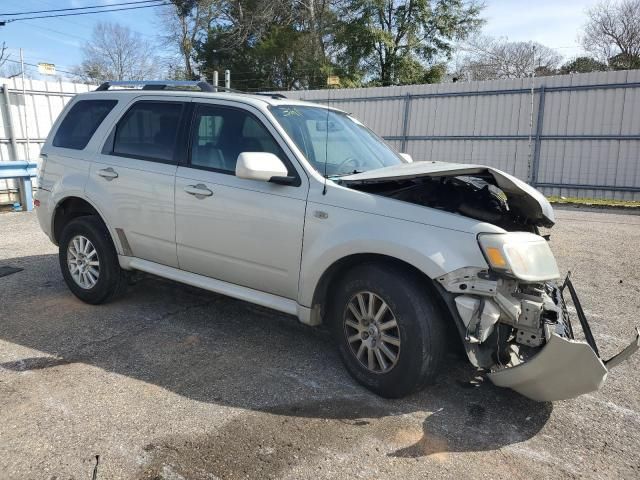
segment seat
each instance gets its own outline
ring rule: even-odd
[[[191,161],[193,165],[216,169],[226,169],[223,155],[221,150],[212,144],[209,143],[204,145],[197,145],[193,147]]]

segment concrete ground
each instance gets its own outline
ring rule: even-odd
[[[63,284],[55,249],[40,231],[32,213],[0,214],[0,266],[20,266],[24,271],[0,278],[0,479],[90,479],[99,454],[97,478],[181,479],[470,478],[640,478],[640,354],[614,370],[602,391],[557,403],[536,403],[487,383],[475,388],[470,381],[475,372],[456,355],[436,385],[401,401],[382,400],[355,384],[345,372],[326,332],[305,327],[293,318],[221,296],[155,278],[143,278],[120,300],[104,306],[89,306],[78,301]],[[570,269],[605,358],[631,340],[633,327],[640,322],[640,216],[560,210],[551,243],[563,270]]]

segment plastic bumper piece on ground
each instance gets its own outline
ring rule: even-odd
[[[554,333],[541,352],[527,362],[512,368],[507,368],[488,374],[491,381],[497,386],[510,388],[536,401],[553,401],[571,398],[599,389],[606,379],[609,369],[619,364],[633,354],[640,347],[640,333],[636,330],[636,336],[633,342],[620,353],[607,362],[603,362],[586,342],[571,340],[563,338]]]
[[[539,353],[524,363],[514,367],[502,369],[488,374],[489,379],[497,386],[510,388],[536,401],[553,401],[571,398],[597,390],[603,385],[610,369],[618,365],[635,353],[640,347],[640,330],[636,329],[635,338],[628,346],[615,356],[605,361],[599,357],[599,353],[574,288],[568,276],[560,292],[568,287],[587,341],[578,341],[560,336],[556,333],[551,333],[548,341]],[[567,308],[562,301],[563,310]],[[573,333],[570,327],[571,337]]]

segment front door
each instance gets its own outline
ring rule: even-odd
[[[297,294],[308,180],[298,165],[297,169],[285,152],[286,145],[275,140],[277,134],[258,110],[250,111],[228,105],[196,104],[191,136],[189,164],[178,167],[176,178],[176,240],[180,269],[292,299],[297,298]],[[238,155],[245,151],[275,153],[287,166],[290,174],[299,180],[295,186],[278,185],[262,181],[242,179],[235,176],[235,166]]]
[[[181,130],[188,103],[161,97],[163,99],[143,98],[135,101],[113,128],[101,152],[92,164],[89,179],[85,189],[87,196],[103,209],[103,213],[116,234],[125,255],[133,256],[174,267],[178,267],[175,239],[174,185],[177,163],[186,150]]]

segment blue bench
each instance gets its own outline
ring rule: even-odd
[[[21,203],[24,211],[33,211],[32,184],[31,178],[37,176],[37,164],[24,161],[10,161],[6,162],[0,162],[0,180],[14,179],[19,180],[20,184]]]

